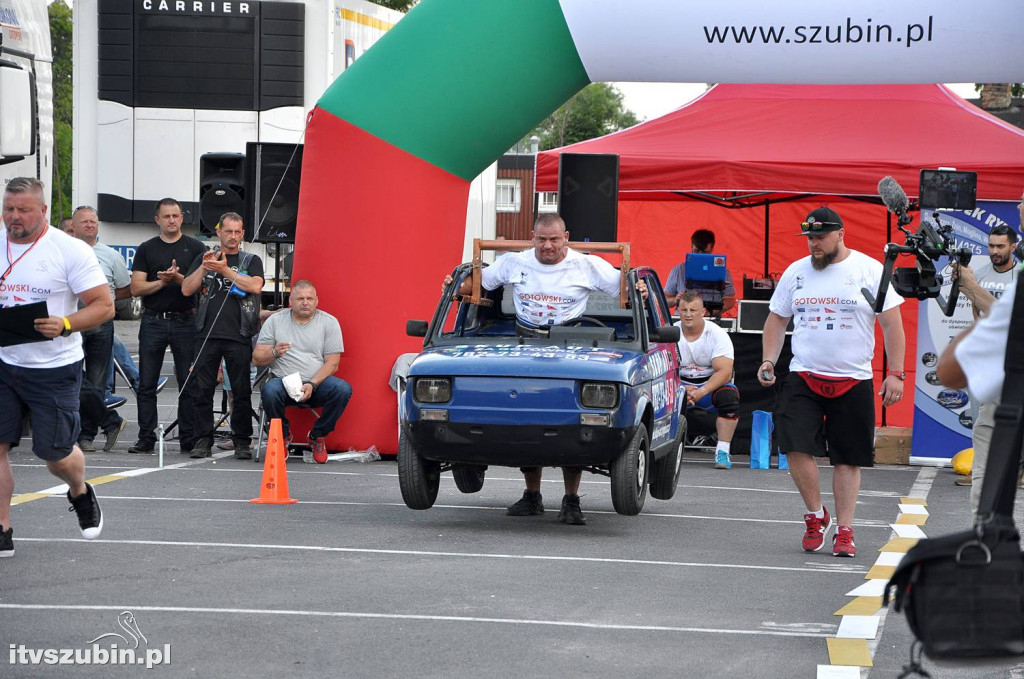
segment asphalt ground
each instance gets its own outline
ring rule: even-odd
[[[136,434],[134,401],[120,410],[133,421],[113,451],[87,454],[87,479],[127,473],[95,486],[106,518],[100,539],[84,541],[53,478],[25,444],[11,453],[16,478],[15,557],[0,560],[0,677],[98,677],[147,676],[142,666],[31,664],[29,650],[68,649],[84,654],[101,635],[96,645],[132,648],[135,640],[119,621],[125,611],[133,614],[140,656],[170,651],[170,660],[150,670],[166,676],[251,677],[281,670],[298,677],[815,677],[830,661],[826,639],[836,636],[841,618],[833,614],[848,602],[891,535],[900,498],[913,494],[927,500],[929,536],[967,527],[968,489],[954,486],[952,471],[888,466],[865,470],[854,529],[859,553],[853,560],[800,551],[802,504],[786,470],[751,470],[739,455],[732,470],[714,470],[710,454],[687,451],[676,496],[668,502],[649,499],[639,517],[615,515],[607,478],[585,474],[581,495],[588,526],[565,526],[555,519],[562,492],[558,471],[549,469],[543,488],[547,513],[537,517],[507,518],[504,509],[522,493],[522,478],[515,469],[492,468],[478,494],[463,495],[445,473],[436,507],[417,513],[401,503],[395,462],[304,464],[299,457],[288,460],[288,483],[298,505],[255,505],[263,467],[219,452],[213,459],[191,460],[168,444],[164,469],[157,470],[157,458],[126,453]],[[912,642],[903,615],[882,612],[877,638],[868,642],[875,666],[857,671],[859,677],[898,677]],[[934,677],[1024,677],[1024,667],[950,668],[924,662]],[[174,393],[170,386],[160,396],[162,418],[170,414]],[[133,351],[135,324],[119,323],[118,330]],[[831,469],[822,466],[823,489],[830,487]]]

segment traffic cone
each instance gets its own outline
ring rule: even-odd
[[[271,421],[266,453],[264,469],[259,497],[251,500],[252,503],[265,504],[293,504],[299,501],[289,497],[286,464],[286,454],[281,420],[276,418]]]

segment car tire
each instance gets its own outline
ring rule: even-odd
[[[403,431],[400,433],[397,460],[398,471],[401,494],[405,503],[409,508],[417,510],[424,510],[432,507],[438,495],[440,476],[440,463],[426,460],[417,452]]]
[[[631,516],[639,514],[643,507],[647,492],[649,469],[649,440],[646,426],[642,423],[637,426],[635,434],[627,447],[611,464],[611,489],[613,505],[616,512],[623,515]]]
[[[669,500],[674,496],[677,486],[680,473],[687,427],[685,417],[681,416],[673,452],[654,462],[650,487],[651,496],[660,500]]]
[[[480,491],[484,484],[486,467],[475,465],[464,465],[460,464],[453,466],[452,471],[456,486],[462,493],[467,494],[475,493]]]

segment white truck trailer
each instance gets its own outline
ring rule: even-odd
[[[4,186],[12,177],[27,176],[39,178],[50,192],[53,172],[52,52],[46,3],[38,0],[0,0],[0,179]]]

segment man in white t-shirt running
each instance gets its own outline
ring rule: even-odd
[[[704,319],[704,305],[701,295],[690,289],[679,294],[679,307],[681,335],[678,344],[680,355],[680,376],[687,392],[687,402],[690,407],[710,411],[716,413],[717,442],[715,469],[730,469],[732,465],[730,453],[731,440],[736,430],[739,412],[739,391],[733,382],[734,350],[732,342],[725,330],[716,324]]]
[[[92,486],[85,482],[85,457],[76,443],[80,432],[79,392],[84,370],[81,331],[98,326],[114,316],[114,305],[108,283],[89,245],[47,225],[47,207],[41,181],[21,177],[10,180],[3,194],[3,220],[6,228],[0,232],[0,268],[0,307],[8,308],[37,303],[46,304],[46,315],[34,321],[34,329],[40,337],[21,344],[0,347],[0,558],[14,555],[10,512],[14,483],[8,452],[21,441],[23,409],[31,413],[33,453],[45,462],[49,472],[69,485],[67,497],[76,513],[84,539],[98,538],[103,526],[102,514]],[[78,310],[79,298],[85,306]]]
[[[518,331],[525,336],[545,336],[551,326],[569,323],[584,313],[589,293],[599,290],[617,298],[620,291],[621,272],[599,257],[581,254],[569,248],[569,233],[561,217],[553,213],[543,213],[536,221],[532,237],[534,245],[532,249],[503,256],[482,271],[482,286],[489,291],[512,283]],[[584,525],[586,520],[581,511],[578,492],[583,470],[578,467],[562,467],[565,491],[558,519],[570,525]],[[530,516],[544,513],[541,491],[542,467],[521,468],[527,485],[522,498],[507,509],[509,516]],[[471,295],[472,283],[468,276],[460,285],[459,294]],[[646,298],[647,290],[644,281],[637,281],[637,288]],[[450,275],[445,278],[446,285],[452,281]]]
[[[835,211],[824,206],[809,213],[800,235],[807,237],[810,254],[787,267],[772,297],[763,335],[763,361],[758,370],[758,379],[764,387],[776,383],[775,368],[790,318],[794,319],[790,372],[784,379],[774,420],[781,452],[788,454],[791,475],[807,508],[803,549],[809,552],[820,550],[833,520],[821,501],[819,473],[815,457],[828,457],[833,467],[833,489],[838,526],[833,539],[833,556],[855,557],[852,523],[860,484],[860,467],[873,467],[874,411],[872,376],[875,312],[863,297],[860,289],[878,290],[883,264],[845,246],[843,221]],[[904,299],[889,289],[882,312],[877,317],[883,331],[886,353],[891,367],[879,392],[886,407],[897,403],[903,396],[905,339],[899,307]]]

